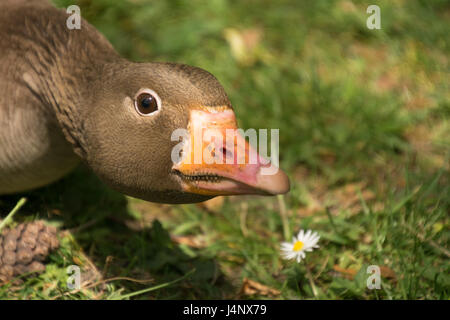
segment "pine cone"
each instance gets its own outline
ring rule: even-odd
[[[8,280],[23,273],[40,272],[44,271],[45,267],[42,263],[49,253],[51,251],[57,248],[59,245],[56,228],[50,226],[46,226],[42,221],[36,221],[29,223],[23,223],[12,229],[5,229],[0,237],[0,282]]]

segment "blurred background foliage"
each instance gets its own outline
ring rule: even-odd
[[[104,272],[103,276],[135,274],[139,279],[150,273],[158,282],[186,274],[193,266],[198,270],[194,279],[139,297],[146,298],[234,298],[239,297],[274,298],[448,298],[449,174],[450,135],[449,66],[450,3],[444,0],[411,1],[287,0],[209,0],[171,1],[129,0],[54,0],[57,7],[80,6],[82,16],[101,31],[123,56],[134,61],[167,61],[184,63],[204,68],[216,76],[225,88],[235,109],[240,128],[280,128],[280,165],[291,177],[292,191],[284,197],[274,198],[242,197],[223,198],[201,205],[173,206],[154,205],[130,198],[126,198],[126,227],[112,223],[107,217],[124,206],[123,199],[103,186],[91,175],[81,169],[57,184],[34,193],[28,211],[54,219],[53,210],[62,211],[66,228],[92,222],[94,214],[96,227],[76,234],[53,258],[55,275],[48,272],[40,277],[42,282],[61,277],[65,265],[84,249]],[[288,235],[302,228],[314,228],[322,235],[321,249],[307,257],[306,263],[299,266],[279,260],[278,244],[283,239],[283,218],[289,222]],[[70,295],[74,298],[98,297],[121,298],[119,293],[142,289],[142,284],[117,282]],[[372,291],[365,288],[365,265],[380,264],[384,267],[383,289]],[[366,7],[375,3],[381,7],[381,30],[368,30]],[[44,285],[38,280],[16,291],[17,296],[34,295],[27,288]],[[65,284],[63,280],[40,297],[54,296],[56,288]]]

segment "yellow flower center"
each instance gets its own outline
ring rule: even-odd
[[[295,251],[299,251],[303,248],[304,244],[303,242],[299,241],[298,241],[294,244],[293,249]]]

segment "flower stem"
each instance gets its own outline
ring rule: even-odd
[[[314,282],[311,272],[308,266],[305,263],[305,265],[307,272],[307,277],[309,281],[311,288],[315,298],[317,298],[318,294],[317,289]]]
[[[291,236],[288,219],[286,207],[283,195],[277,195],[278,205],[279,203],[280,215],[282,221],[283,231],[283,232],[285,240],[288,241],[290,240]]]

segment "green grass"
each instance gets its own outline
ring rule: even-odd
[[[209,206],[187,205],[173,206],[152,204],[129,198],[110,190],[84,167],[55,184],[26,194],[0,198],[0,213],[5,217],[23,195],[29,201],[14,217],[15,223],[41,217],[67,231],[60,249],[51,254],[46,272],[36,277],[24,277],[21,284],[10,283],[0,288],[0,298],[128,299],[208,299],[219,298],[339,299],[450,299],[449,226],[450,197],[449,178],[450,137],[449,70],[449,4],[445,1],[380,1],[382,30],[366,29],[366,3],[362,1],[129,1],[77,1],[85,18],[103,32],[121,54],[135,61],[173,61],[199,66],[213,73],[222,82],[235,108],[240,126],[244,128],[280,128],[280,162],[291,178],[292,191],[282,198],[232,197]],[[282,215],[284,206],[290,235],[308,227],[321,234],[320,249],[310,252],[300,264],[280,259],[279,246],[284,239]],[[87,288],[71,294],[66,287],[66,266],[81,263]],[[379,291],[366,288],[368,265],[382,265],[386,273]],[[247,296],[240,291],[246,277],[278,291],[271,295],[263,290]],[[232,50],[231,42],[244,38],[255,45],[238,53]],[[66,6],[73,1],[57,0],[58,6]],[[123,276],[134,279],[101,281]]]

